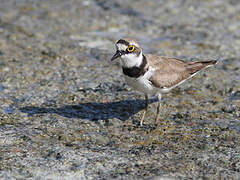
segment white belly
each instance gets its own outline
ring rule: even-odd
[[[150,81],[146,79],[145,79],[142,77],[140,77],[136,79],[137,78],[133,78],[126,76],[124,76],[127,83],[129,85],[134,88],[134,89],[147,94],[154,94],[157,92],[154,93],[154,87],[152,86]]]

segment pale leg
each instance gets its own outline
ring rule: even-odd
[[[157,112],[155,120],[155,125],[157,122],[160,114],[161,104],[161,94],[158,94],[158,101]]]
[[[140,127],[141,125],[142,127],[143,123],[148,107],[148,96],[149,95],[145,94],[145,108],[142,115],[140,123]]]

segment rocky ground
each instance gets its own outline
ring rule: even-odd
[[[69,0],[65,1],[55,0],[40,1],[12,0],[1,0],[0,5],[0,169],[0,179],[161,179],[175,178],[180,179],[202,179],[207,178],[220,179],[227,178],[240,179],[240,4],[238,0],[210,0],[202,1],[180,0],[163,1],[155,0],[112,1],[102,0]],[[152,98],[144,127],[139,127],[139,118],[144,107],[144,97],[139,93],[132,90],[125,83],[118,63],[114,64],[109,61],[114,52],[114,42],[121,37],[130,36],[138,39],[145,52],[156,53],[190,60],[199,59],[217,59],[221,61],[214,67],[206,70],[163,97],[161,117],[157,126],[153,125],[156,98]]]

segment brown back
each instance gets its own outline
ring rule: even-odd
[[[217,61],[212,60],[199,62],[201,61],[189,62],[187,62],[179,59],[167,57],[148,54],[144,56],[148,57],[147,58],[148,65],[153,66],[156,70],[154,74],[150,79],[150,80],[153,84],[155,86],[159,88],[167,87],[171,87],[175,85],[188,78],[195,73],[211,65],[216,64]]]

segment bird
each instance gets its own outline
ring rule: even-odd
[[[152,54],[145,54],[136,39],[127,37],[128,38],[122,38],[116,41],[115,45],[116,49],[116,53],[112,56],[111,61],[118,59],[122,60],[121,61],[122,71],[125,79],[128,85],[134,89],[141,92],[145,94],[145,108],[142,114],[140,121],[140,126],[143,126],[143,122],[149,105],[148,100],[148,95],[156,95],[158,99],[157,108],[157,112],[155,118],[155,125],[159,118],[161,106],[161,101],[162,95],[167,93],[171,90],[197,74],[200,71],[208,67],[215,65],[219,61],[215,60],[193,61],[188,61],[177,58]]]

